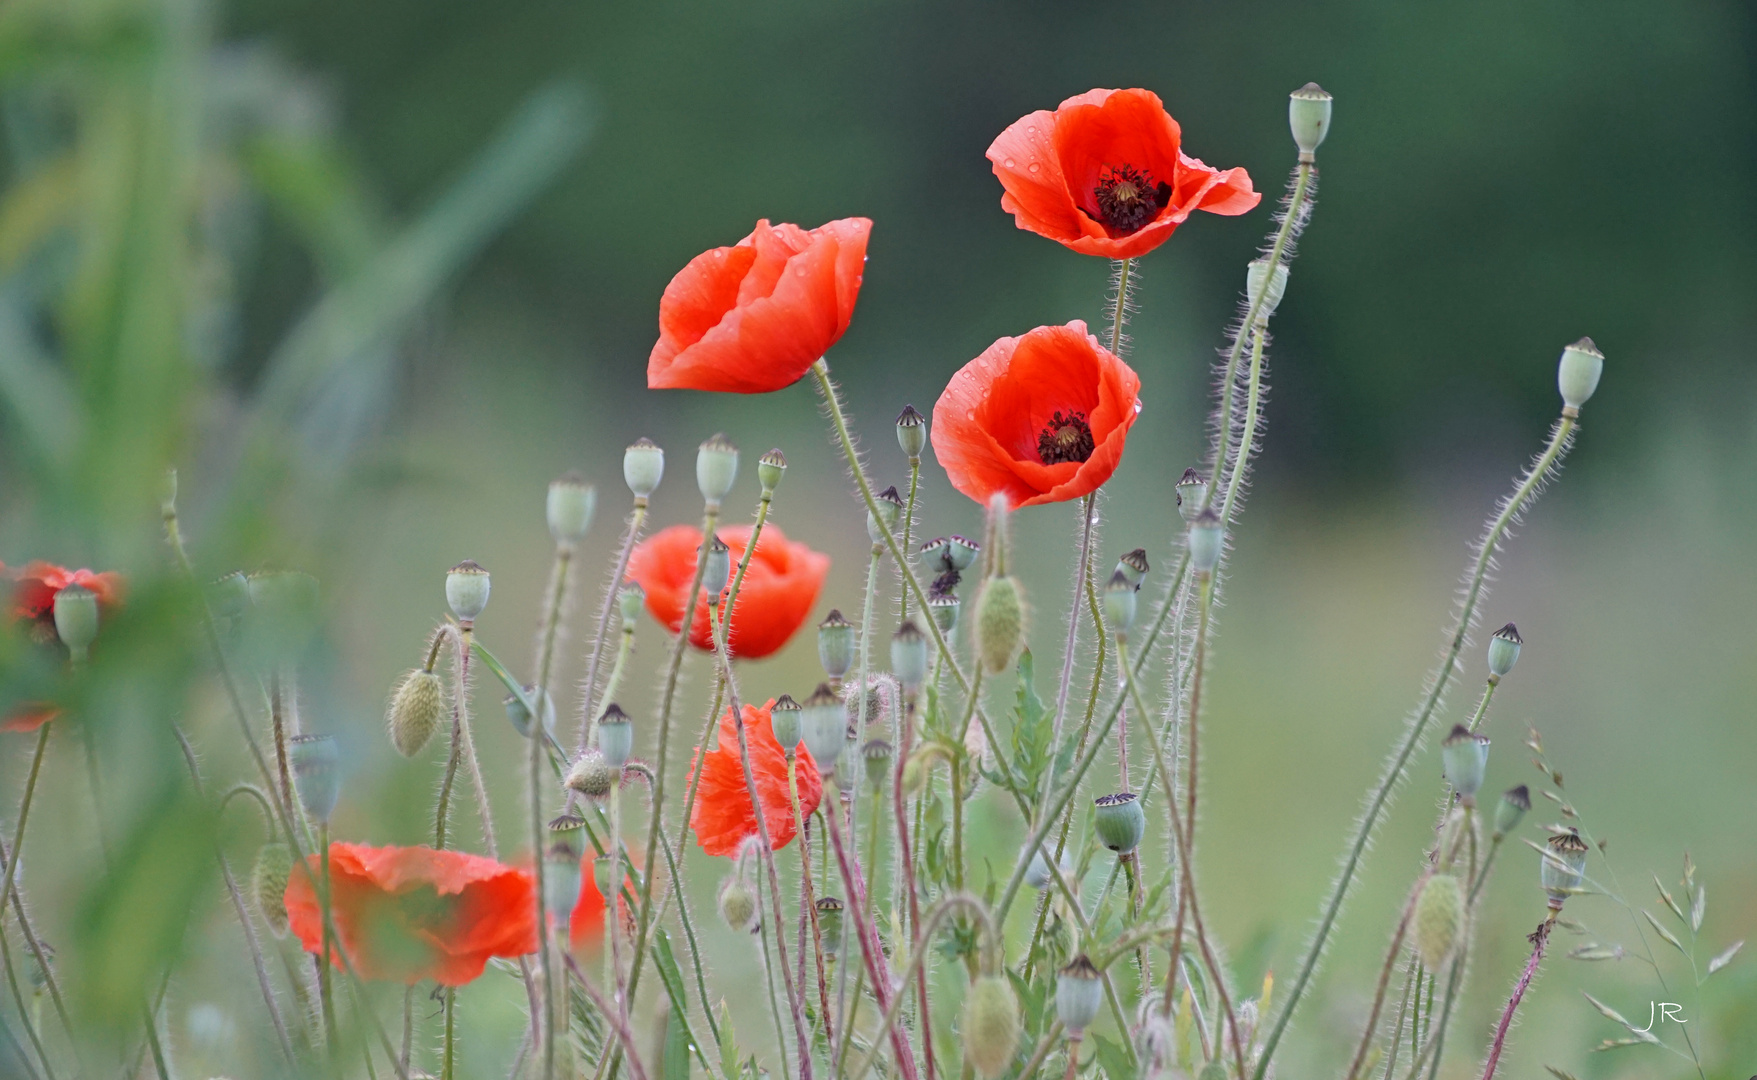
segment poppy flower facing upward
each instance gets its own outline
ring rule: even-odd
[[[1036,111],[1018,120],[997,137],[986,154],[1004,188],[1001,207],[1015,216],[1018,227],[1057,241],[1078,252],[1117,259],[1142,255],[1161,245],[1195,209],[1230,216],[1250,211],[1260,200],[1245,169],[1216,170],[1181,152],[1181,130],[1155,93],[1141,89],[1096,89],[1065,100],[1055,112]]]
[[[781,649],[809,616],[827,575],[831,559],[801,543],[789,541],[779,528],[769,523],[760,536],[731,615],[728,649],[733,656],[748,659],[765,657]],[[648,611],[673,634],[680,629],[686,595],[694,580],[701,530],[691,525],[674,525],[657,533],[638,544],[629,560],[627,578],[644,588]],[[699,595],[690,631],[690,643],[702,650],[712,648],[706,593]],[[734,574],[748,544],[752,527],[746,525],[721,528],[717,533],[729,548]]]
[[[363,978],[413,984],[427,978],[447,986],[460,986],[481,976],[490,957],[516,957],[538,950],[534,877],[529,873],[480,856],[423,847],[377,847],[337,842],[330,847],[331,905],[339,945]],[[321,915],[315,886],[319,856],[308,856],[309,873],[292,873],[284,897],[290,927],[309,953],[322,951]],[[343,968],[340,954],[333,963]]]
[[[955,374],[935,405],[931,437],[936,456],[956,489],[985,506],[993,495],[1003,492],[1014,507],[1065,501],[1088,495],[1108,480],[1119,463],[1129,430],[1139,411],[1139,378],[1133,370],[1090,335],[1083,321],[1060,326],[1039,327],[1018,338],[1003,337]]]
[[[862,281],[871,220],[847,217],[811,230],[760,220],[751,234],[733,246],[710,249],[689,262],[667,285],[660,303],[660,336],[649,357],[648,386],[653,389],[685,389],[760,394],[792,385],[837,342],[849,326]]]
[[[720,722],[717,745],[703,756],[699,749],[690,769],[692,778],[699,768],[701,777],[690,824],[703,851],[714,856],[733,856],[747,838],[758,835],[756,816],[745,779],[735,723],[729,708]],[[784,752],[773,733],[771,714],[773,699],[759,709],[746,703],[742,712],[753,774],[773,850],[780,850],[796,836]],[[795,768],[802,816],[808,819],[822,798],[822,784],[815,761],[802,744],[796,749]]]
[[[106,614],[121,602],[124,592],[124,580],[121,574],[113,571],[97,573],[87,569],[71,570],[40,560],[29,562],[19,571],[13,585],[13,618],[32,624],[33,629],[47,627],[52,638],[54,627],[54,602],[56,594],[68,586],[76,584],[93,592],[97,597],[101,612]]]

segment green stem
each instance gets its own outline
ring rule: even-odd
[[[1254,323],[1251,329],[1252,347],[1248,396],[1244,426],[1228,486],[1221,517],[1223,522],[1231,521],[1236,498],[1255,438],[1255,431],[1259,413],[1263,347],[1267,327]]]
[[[441,1080],[454,1080],[455,1037],[454,1024],[455,1002],[455,987],[445,989],[444,1014],[444,1037],[442,1053],[442,1065]]]
[[[553,585],[544,619],[535,697],[536,710],[532,713],[529,747],[529,806],[542,986],[541,1009],[532,1011],[531,1024],[540,1024],[544,1080],[554,1080],[556,1051],[555,1032],[557,1018],[564,1014],[556,1008],[556,985],[545,886],[547,871],[545,853],[546,830],[543,809],[546,716],[553,714],[549,686],[554,647],[563,613],[573,550],[570,544],[557,545],[552,573]],[[614,905],[607,923],[615,924]]]
[[[333,1062],[338,1053],[336,1024],[332,998],[330,965],[332,955],[331,876],[329,846],[329,831],[327,822],[319,822],[320,874],[319,896],[322,922],[321,938],[322,950],[319,965],[319,987],[322,1013],[325,1029],[326,1046]]]
[[[581,731],[576,753],[583,753],[589,746],[590,735],[600,708],[596,707],[600,700],[611,700],[611,688],[607,687],[601,699],[595,698],[598,672],[611,618],[617,608],[619,592],[626,575],[627,567],[647,514],[647,499],[638,495],[618,553],[616,567],[602,602],[583,689],[581,708]],[[611,676],[614,682],[616,672],[614,667]]]
[[[921,460],[919,456],[911,456],[909,460],[910,468],[910,480],[908,497],[904,515],[904,525],[902,543],[902,549],[907,553],[911,547],[912,527],[917,507],[918,485],[921,468]],[[909,605],[909,592],[905,589],[900,591],[900,610],[899,625],[908,619]]]
[[[0,885],[0,910],[3,910],[4,900],[12,894],[27,824],[50,733],[52,721],[40,726],[20,805],[12,843],[6,864],[3,881]],[[22,920],[22,905],[19,912]]]

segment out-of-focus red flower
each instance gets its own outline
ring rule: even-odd
[[[1003,186],[1002,208],[1015,216],[1018,227],[1057,241],[1078,252],[1116,259],[1140,256],[1161,245],[1195,209],[1228,216],[1242,214],[1257,205],[1259,198],[1245,169],[1216,170],[1181,152],[1181,130],[1155,93],[1141,89],[1096,89],[1064,101],[1055,111],[1034,111],[1014,123],[998,136],[986,154]]]
[[[31,622],[48,621],[52,627],[54,601],[56,594],[69,585],[77,584],[96,594],[101,610],[106,614],[122,601],[126,583],[120,573],[112,571],[99,573],[86,569],[70,570],[38,559],[29,563],[19,571],[13,586],[13,618]]]
[[[781,649],[809,616],[832,562],[828,556],[787,538],[780,529],[769,523],[760,536],[731,615],[728,649],[733,656],[748,659],[765,657]],[[680,629],[686,595],[693,582],[702,533],[694,526],[676,524],[642,541],[631,555],[626,576],[645,590],[647,610],[673,633]],[[712,647],[706,594],[699,595],[690,630],[690,643],[705,651]],[[749,542],[751,525],[721,528],[718,534],[729,548],[734,572]]]
[[[14,707],[13,711],[0,721],[0,732],[33,732],[60,716],[62,711],[59,707],[44,702],[27,702]]]
[[[703,755],[699,747],[690,775],[699,768],[702,775],[690,822],[701,848],[710,855],[733,856],[747,838],[758,835],[756,817],[743,770],[736,727],[730,708],[720,722],[717,746]],[[772,848],[779,850],[792,840],[796,832],[790,796],[785,754],[772,731],[772,700],[760,708],[745,704],[742,712],[754,780],[762,805]],[[822,783],[810,752],[802,745],[796,749],[795,769],[802,816],[808,818],[822,799]]]
[[[588,847],[581,864],[581,889],[569,922],[569,937],[573,950],[591,952],[602,946],[607,904],[596,883],[594,870],[597,853]],[[626,925],[632,918],[625,899],[619,898],[618,907]],[[632,885],[632,880],[625,875],[625,884]]]
[[[412,984],[427,978],[448,986],[464,985],[481,975],[490,957],[516,957],[538,950],[534,875],[481,856],[422,847],[377,847],[337,842],[330,847],[331,907],[339,945],[363,978]],[[308,873],[293,873],[284,896],[290,926],[308,952],[321,952],[322,933],[317,891],[318,855],[308,856]],[[342,968],[339,954],[332,961]]]
[[[985,505],[995,493],[1004,493],[1014,507],[1071,500],[1091,493],[1111,476],[1121,458],[1129,429],[1139,413],[1139,378],[1133,370],[1090,335],[1083,321],[1039,327],[1018,338],[1003,337],[957,372],[935,405],[931,438],[937,458],[957,490]]]
[[[771,392],[793,384],[838,341],[849,326],[862,281],[871,220],[847,217],[811,230],[760,220],[751,234],[734,246],[714,248],[692,259],[668,284],[660,303],[660,336],[648,359],[648,388],[753,393]]]

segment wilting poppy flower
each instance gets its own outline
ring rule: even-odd
[[[931,437],[937,458],[957,490],[984,505],[995,493],[1004,493],[1014,507],[1071,500],[1091,493],[1110,477],[1120,460],[1128,432],[1139,411],[1139,378],[1133,370],[1090,335],[1083,321],[1037,328],[1018,338],[1003,337],[957,372],[936,403]]]
[[[422,847],[377,847],[337,842],[330,847],[331,906],[339,948],[345,951],[362,977],[411,984],[427,978],[448,986],[464,985],[481,975],[490,957],[516,957],[538,950],[534,876],[481,856]],[[316,888],[318,856],[308,856],[309,873],[293,873],[283,896],[290,925],[308,952],[318,953],[322,947],[321,917]]]
[[[1078,252],[1117,259],[1142,255],[1161,245],[1195,209],[1226,215],[1243,214],[1260,200],[1245,169],[1216,170],[1181,152],[1181,130],[1155,93],[1140,89],[1096,89],[1066,100],[1056,111],[1034,111],[1007,127],[986,152],[1003,187],[1002,209],[1014,214],[1018,227],[1057,241]]]
[[[750,660],[767,656],[781,649],[809,616],[829,569],[830,557],[789,539],[772,523],[763,529],[732,612],[728,647],[732,655]],[[686,596],[693,582],[702,533],[696,526],[678,525],[662,530],[640,543],[631,555],[626,576],[645,590],[647,608],[654,618],[673,632],[679,631]],[[690,643],[703,650],[711,649],[707,596],[699,594],[690,632]],[[734,574],[748,544],[751,526],[730,526],[717,533],[730,549]]]
[[[693,259],[666,287],[660,305],[660,337],[649,357],[648,386],[654,389],[686,389],[757,394],[781,389],[797,381],[848,329],[862,281],[871,220],[847,217],[811,230],[760,220],[751,234],[734,246],[714,248]]]
[[[52,628],[55,595],[68,585],[77,584],[96,594],[101,610],[106,612],[120,603],[124,592],[124,580],[121,574],[113,571],[96,573],[88,569],[70,570],[38,559],[29,563],[19,571],[13,586],[13,617],[36,624],[46,622]]]
[[[758,835],[755,812],[745,779],[735,723],[729,708],[720,723],[717,746],[703,755],[699,747],[690,775],[699,768],[702,774],[690,822],[701,848],[710,855],[734,856],[745,839]],[[762,804],[772,849],[779,850],[792,840],[796,832],[790,796],[785,754],[773,733],[771,716],[772,700],[760,708],[745,704],[742,712],[754,780]],[[822,798],[822,782],[810,753],[802,745],[796,749],[795,769],[802,816],[808,818]]]

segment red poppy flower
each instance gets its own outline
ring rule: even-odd
[[[55,595],[68,585],[77,584],[96,594],[101,610],[106,612],[119,604],[123,598],[125,583],[121,574],[113,571],[96,573],[88,569],[70,570],[38,559],[28,564],[19,572],[13,588],[13,616],[24,621],[52,620]]]
[[[1014,507],[1065,501],[1087,495],[1108,480],[1121,459],[1128,431],[1139,413],[1139,378],[1133,370],[1090,335],[1083,321],[1039,327],[1018,338],[1003,337],[955,374],[935,405],[931,438],[937,458],[957,490],[985,505],[995,493],[1004,493]]]
[[[1003,186],[1002,208],[1015,216],[1018,227],[1057,241],[1078,252],[1117,259],[1142,255],[1161,245],[1195,209],[1226,215],[1243,214],[1260,200],[1245,169],[1216,170],[1181,152],[1181,130],[1155,93],[1140,89],[1097,89],[1065,100],[1057,110],[1032,112],[1014,123],[998,136],[986,154]]]
[[[735,855],[743,841],[758,834],[755,812],[744,775],[735,723],[729,708],[720,725],[717,747],[692,761],[691,776],[700,767],[701,779],[690,821],[700,847],[711,856]],[[796,834],[784,751],[772,732],[771,700],[761,708],[743,705],[743,716],[752,770],[773,849],[779,850],[791,841]],[[802,745],[796,749],[795,769],[802,816],[808,818],[822,799],[822,783],[810,752]]]
[[[732,612],[728,647],[733,656],[749,659],[763,658],[781,649],[809,616],[829,570],[830,557],[789,539],[772,523],[762,531]],[[701,530],[693,526],[676,524],[642,541],[630,556],[627,577],[645,590],[647,610],[673,633],[680,629],[685,598],[694,580]],[[711,649],[707,596],[699,594],[690,632],[690,643],[703,650]],[[751,526],[730,526],[717,533],[730,549],[734,574],[748,544]]]
[[[594,869],[597,853],[589,848],[582,858],[581,873],[581,888],[569,922],[569,939],[574,950],[593,951],[603,943],[606,906],[605,900],[596,883]],[[619,898],[618,907],[626,926],[631,916],[626,900]],[[625,883],[632,886],[632,879],[625,876]]]
[[[845,217],[812,230],[760,220],[751,234],[734,246],[714,248],[694,258],[666,287],[660,305],[660,337],[649,357],[648,388],[760,393],[781,389],[797,381],[848,329],[861,285],[871,220]]]
[[[411,984],[427,978],[451,987],[466,984],[481,975],[490,957],[516,957],[538,950],[534,876],[478,855],[420,847],[377,847],[337,842],[330,847],[331,906],[339,948],[345,951],[362,977]],[[308,952],[321,952],[321,919],[316,889],[317,855],[308,856],[310,874],[293,873],[284,895],[290,926]]]
[[[40,702],[28,702],[16,706],[0,723],[0,732],[33,732],[60,716],[62,711],[59,707]]]

